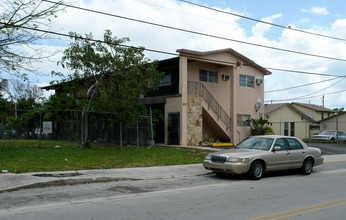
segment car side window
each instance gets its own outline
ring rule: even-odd
[[[288,150],[288,146],[287,146],[285,141],[283,140],[285,139],[277,139],[274,145],[275,148],[276,146],[280,147],[282,151],[284,150]]]
[[[293,139],[287,139],[287,140],[290,150],[299,150],[303,149],[303,147],[297,140]]]

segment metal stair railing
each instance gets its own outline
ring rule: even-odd
[[[226,127],[226,130],[230,130],[231,119],[226,112],[217,101],[213,96],[203,84],[199,82],[188,81],[188,87],[187,89],[189,94],[197,95],[201,97],[205,100],[208,105],[208,109],[210,108],[214,111],[218,118],[219,119],[223,122]]]

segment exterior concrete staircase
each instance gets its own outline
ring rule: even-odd
[[[230,139],[231,118],[229,116],[226,112],[216,100],[213,96],[203,84],[199,82],[195,82],[189,81],[188,84],[188,94],[192,95],[196,95],[202,97],[204,101],[203,102],[203,119],[210,127],[214,128],[213,131],[218,134],[219,137],[225,140]]]

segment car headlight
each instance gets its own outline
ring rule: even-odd
[[[206,160],[211,160],[212,155],[211,157],[211,155],[207,155],[205,159]]]
[[[227,159],[227,162],[238,163],[247,163],[249,160],[249,158],[235,158],[231,157]]]

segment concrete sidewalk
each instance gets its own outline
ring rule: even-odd
[[[69,171],[49,172],[21,173],[23,174],[4,173],[0,173],[0,193],[13,191],[23,189],[38,187],[57,186],[90,183],[131,180],[140,180],[161,179],[203,175],[211,172],[204,169],[202,164],[193,164],[191,165],[181,165],[171,166],[149,167],[129,168],[109,169],[87,170]],[[342,162],[346,162],[346,154],[342,154],[340,155],[328,155],[324,156],[324,163]]]

